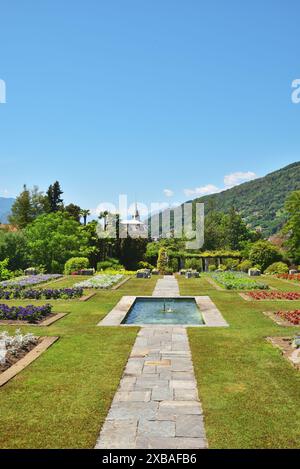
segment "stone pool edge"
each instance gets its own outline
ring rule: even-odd
[[[203,317],[205,324],[180,324],[180,327],[229,327],[229,325],[219,310],[210,298],[209,296],[180,296],[179,298],[187,299],[191,298],[195,300]],[[96,325],[99,326],[111,326],[134,327],[157,327],[157,324],[121,324],[123,320],[137,298],[155,298],[152,296],[123,296],[113,309]],[[173,325],[168,324],[164,325],[160,323],[159,327],[169,327]],[[178,324],[174,324],[175,327]]]

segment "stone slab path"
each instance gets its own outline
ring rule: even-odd
[[[142,327],[137,337],[118,389],[115,395],[95,448],[100,449],[200,449],[208,448],[205,432],[202,409],[199,399],[186,328],[179,326],[158,326]],[[158,281],[153,296],[177,296],[178,287],[177,280],[172,276]],[[171,293],[165,295],[166,290]]]
[[[154,291],[152,296],[159,297],[175,297],[180,296],[179,288],[178,283],[175,277],[173,276],[164,276],[164,278],[157,281]]]

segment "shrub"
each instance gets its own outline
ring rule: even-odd
[[[227,270],[227,266],[223,264],[221,264],[219,265],[217,270],[220,271],[226,271]]]
[[[232,270],[236,271],[238,267],[239,263],[239,261],[240,260],[236,259],[229,258],[224,260],[224,264],[227,268],[228,270]]]
[[[118,259],[111,258],[107,258],[106,260],[98,262],[97,265],[97,271],[112,269],[115,270],[120,270],[125,268],[120,264],[120,263]]]
[[[64,272],[66,275],[70,275],[71,273],[79,270],[88,268],[89,266],[89,262],[88,258],[82,257],[74,257],[72,258],[71,258],[65,263]]]
[[[201,259],[193,258],[189,258],[185,260],[185,268],[188,269],[193,269],[198,271],[202,271],[202,261]]]
[[[252,265],[251,261],[249,260],[245,260],[241,262],[238,266],[238,270],[244,272],[248,273],[249,269],[251,269]]]
[[[254,264],[259,264],[263,271],[272,264],[279,261],[282,261],[282,255],[279,249],[268,241],[261,240],[254,243],[250,251],[249,256],[250,261]]]
[[[178,272],[179,268],[178,258],[174,258],[169,260],[169,266],[173,271],[174,272]]]
[[[5,259],[2,261],[0,261],[0,281],[7,280],[13,277],[13,273],[7,268],[9,261],[9,259]]]
[[[151,264],[148,262],[144,261],[140,261],[139,263],[138,261],[138,268],[141,269],[148,269],[153,270],[155,267]]]
[[[209,265],[208,267],[208,271],[211,272],[217,271],[215,270],[217,269],[215,265]]]
[[[278,262],[271,264],[265,271],[266,274],[282,274],[287,273],[289,272],[289,268],[286,263],[281,262]]]
[[[165,273],[168,266],[168,256],[166,248],[161,248],[159,251],[157,265],[157,267],[160,273],[163,274]]]

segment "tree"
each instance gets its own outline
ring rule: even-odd
[[[26,244],[24,233],[23,231],[19,231],[13,232],[12,231],[0,230],[0,259],[9,258],[8,268],[13,271],[19,269],[25,269],[28,265],[26,259],[26,254],[25,250]]]
[[[285,244],[287,246],[289,254],[295,262],[300,262],[300,190],[291,193],[288,197],[286,201],[285,208],[288,216],[288,220],[284,227],[283,232],[287,234],[288,238]]]
[[[25,230],[26,242],[26,251],[28,259],[33,267],[43,265],[48,272],[62,272],[66,261],[72,257],[77,257],[89,255],[88,242],[88,234],[82,229],[81,225],[72,218],[66,212],[56,212],[42,215],[32,222]]]
[[[81,209],[79,206],[72,203],[71,203],[65,207],[65,211],[73,218],[77,221],[80,222],[80,218],[82,210]]]
[[[83,217],[83,223],[85,227],[87,223],[87,218],[90,214],[90,210],[88,209],[81,209],[80,216]]]
[[[223,219],[222,223],[225,236],[225,243],[226,247],[232,250],[239,250],[242,242],[247,240],[250,236],[249,231],[245,223],[242,218],[235,209],[234,207],[231,207],[229,214],[223,216]]]
[[[50,185],[47,192],[47,196],[49,205],[49,208],[50,212],[55,212],[62,209],[63,207],[63,200],[60,196],[64,193],[61,189],[59,181],[55,181],[53,185]]]
[[[101,222],[102,218],[104,222],[104,231],[108,230],[107,229],[108,223],[108,218],[109,212],[107,211],[103,211],[99,214],[98,218]]]
[[[31,198],[30,191],[28,190],[26,185],[24,185],[23,190],[20,194],[16,199],[13,205],[11,210],[11,214],[9,217],[9,221],[12,225],[17,227],[21,229],[25,228],[28,224],[32,222],[34,218],[34,213]]]
[[[282,261],[283,256],[279,249],[268,241],[260,240],[253,244],[252,248],[250,250],[249,254],[249,258],[253,265],[260,265],[263,271],[268,267],[275,262]]]

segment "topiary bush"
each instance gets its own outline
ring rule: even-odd
[[[71,258],[65,263],[64,272],[66,275],[70,275],[73,272],[75,272],[82,269],[87,269],[89,266],[89,262],[88,258],[82,257],[75,257]]]
[[[287,273],[289,272],[289,268],[288,265],[283,262],[277,262],[272,264],[265,270],[264,274],[282,274]]]
[[[157,264],[157,268],[161,274],[165,274],[168,267],[168,258],[167,249],[165,248],[161,248],[159,251]]]

